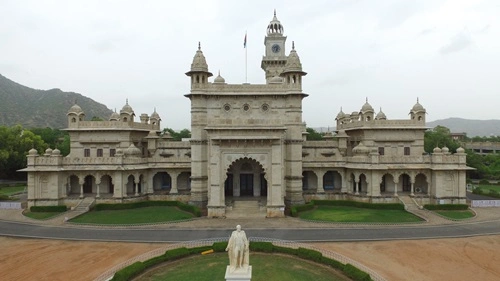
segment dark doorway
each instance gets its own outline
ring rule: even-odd
[[[93,177],[89,175],[85,177],[83,187],[83,193],[92,193],[92,185]]]
[[[224,189],[225,187],[225,196],[233,196],[233,174],[227,174],[227,180],[226,178]]]
[[[411,186],[410,177],[407,175],[405,173],[402,177],[403,181],[402,185],[403,183],[402,189],[403,187],[403,192],[410,192],[411,190]]]
[[[253,174],[240,174],[240,196],[253,196]]]

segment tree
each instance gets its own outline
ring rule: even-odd
[[[306,137],[307,140],[323,140],[323,138],[322,134],[321,134],[312,128],[308,127],[307,126],[306,131],[309,134]]]
[[[184,129],[179,132],[177,132],[170,128],[165,128],[163,131],[163,133],[169,133],[172,138],[173,141],[180,141],[184,138],[189,138],[191,137],[191,133],[188,129]]]
[[[69,134],[65,131],[57,129],[53,129],[48,127],[44,128],[33,128],[29,130],[35,134],[40,136],[47,145],[51,148],[56,148],[60,150],[62,155],[65,156],[69,154],[70,149]]]
[[[90,121],[104,121],[101,117],[95,116],[93,116]]]
[[[459,143],[451,138],[450,130],[446,127],[438,125],[432,129],[425,132],[424,139],[424,150],[428,153],[432,153],[435,147],[441,147],[447,146],[450,152],[455,153],[456,149],[460,147],[460,143]]]
[[[41,137],[28,130],[23,129],[20,125],[10,127],[0,126],[0,178],[6,178],[11,179],[20,178],[25,175],[16,172],[18,170],[26,167],[27,162],[26,156],[31,148],[37,149],[39,154],[42,154],[48,146]]]

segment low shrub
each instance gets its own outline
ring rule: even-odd
[[[488,185],[491,183],[489,181],[485,179],[481,179],[479,182],[479,184],[484,185]]]
[[[474,194],[483,195],[485,193],[483,189],[478,187],[477,187],[473,189],[472,193]]]
[[[343,200],[312,200],[311,202],[315,205],[341,206],[347,206],[361,208],[374,209],[397,210],[404,210],[404,205],[399,203],[369,203],[353,201]]]
[[[313,202],[309,202],[309,203],[302,205],[292,206],[291,209],[291,216],[293,217],[297,217],[300,212],[311,210],[314,208],[314,204]]]
[[[177,207],[184,211],[189,212],[198,217],[202,216],[199,208],[193,205],[189,205],[178,201],[143,201],[139,202],[128,203],[112,204],[96,204],[92,209],[96,211],[109,210],[122,210],[139,208],[157,206],[166,206]]]
[[[269,253],[273,252],[274,245],[270,242],[251,242],[249,246],[250,250],[253,251]]]
[[[468,209],[468,205],[466,204],[442,204],[438,205],[432,204],[427,204],[423,206],[425,207],[424,208],[428,210],[466,210]]]
[[[146,269],[144,263],[140,262],[136,262],[116,272],[114,276],[111,280],[112,281],[125,281],[129,280],[133,277],[136,276],[142,272]]]
[[[357,268],[350,264],[346,264],[343,269],[344,274],[345,274],[352,279],[356,281],[370,281],[372,280],[369,274]]]
[[[7,195],[1,194],[0,197],[0,201],[11,201],[14,199],[12,199]]]
[[[304,259],[310,260],[316,262],[321,262],[322,260],[322,254],[319,252],[314,250],[303,248],[299,248],[297,251],[297,256]]]
[[[214,251],[215,252],[224,252],[227,246],[228,242],[215,242],[212,246],[212,248]]]
[[[322,263],[336,269],[343,270],[345,265],[340,262],[333,259],[328,258],[323,256],[321,259],[321,263]]]
[[[64,205],[59,205],[57,206],[34,206],[30,207],[30,211],[33,212],[63,212],[67,211],[67,207]]]
[[[290,255],[294,255],[297,256],[298,254],[298,249],[290,248],[286,247],[282,247],[273,245],[273,252],[281,253]]]

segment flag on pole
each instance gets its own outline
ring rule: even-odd
[[[244,42],[244,48],[246,48],[247,42],[247,33],[245,33]]]

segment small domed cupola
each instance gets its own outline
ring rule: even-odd
[[[150,124],[157,126],[158,130],[160,127],[160,123],[161,119],[159,115],[156,110],[156,108],[154,108],[154,112],[151,114],[150,119]]]
[[[126,99],[126,103],[120,111],[120,119],[124,122],[134,122],[134,118],[135,114],[132,108],[128,103],[128,99]]]
[[[192,89],[196,85],[206,85],[208,77],[214,76],[208,70],[208,65],[206,61],[205,57],[201,49],[201,45],[202,44],[198,43],[198,48],[192,62],[190,71],[185,73],[187,76],[191,77],[191,81]]]
[[[416,103],[411,110],[409,114],[410,114],[411,120],[412,120],[426,124],[425,123],[425,117],[426,111],[424,107],[419,103],[419,99],[417,97],[417,101]]]
[[[68,118],[68,124],[70,128],[72,125],[73,124],[78,124],[79,122],[84,120],[85,114],[81,107],[76,104],[76,101],[75,104],[69,109],[67,114]]]
[[[365,103],[362,107],[360,111],[361,118],[359,118],[363,121],[372,121],[374,118],[374,110],[372,106],[368,103],[368,98],[366,98],[366,102]]]
[[[294,42],[292,42],[292,48],[286,62],[284,70],[280,76],[285,77],[285,83],[289,85],[296,85],[301,88],[302,77],[308,74],[302,70],[302,65],[299,57],[295,49]]]
[[[380,107],[380,111],[377,114],[375,118],[377,120],[387,120],[387,118],[385,114]]]
[[[220,74],[220,70],[218,73],[218,76],[215,78],[213,83],[218,84],[225,84],[225,80]]]
[[[115,107],[115,109],[114,111],[111,115],[109,119],[109,121],[118,121],[120,120],[120,116],[117,112]]]
[[[273,35],[283,35],[284,31],[284,27],[283,26],[277,18],[276,15],[276,10],[274,10],[274,14],[273,18],[269,24],[267,28],[267,34],[268,36]]]
[[[138,148],[132,143],[124,152],[125,156],[130,157],[141,157],[142,155],[142,153],[140,149]]]
[[[337,124],[337,128],[341,127],[345,122],[346,116],[346,115],[343,111],[341,106],[340,111],[337,115],[335,119]]]

